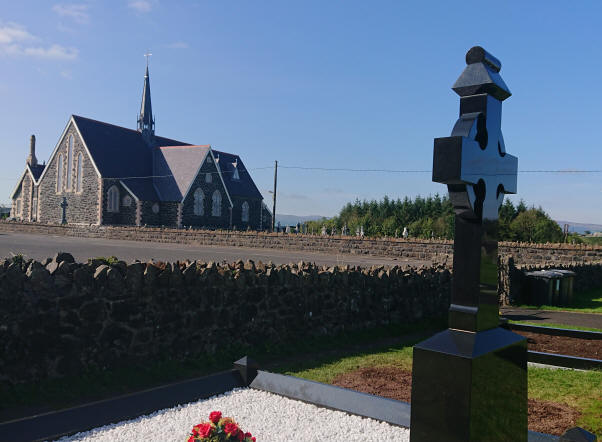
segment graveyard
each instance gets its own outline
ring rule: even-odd
[[[581,261],[541,258],[552,246],[535,247],[539,266],[508,253],[516,245],[498,244],[498,210],[507,194],[517,193],[518,158],[506,151],[501,124],[502,102],[512,94],[500,75],[501,61],[478,45],[466,52],[466,66],[452,88],[460,97],[460,114],[449,137],[434,138],[432,181],[446,185],[455,212],[455,241],[434,241],[432,266],[322,266],[311,263],[279,264],[247,261],[126,262],[105,257],[78,263],[69,253],[59,253],[43,262],[15,256],[0,261],[1,380],[0,440],[189,440],[191,428],[215,410],[223,411],[260,440],[558,441],[594,441],[602,432],[602,327],[582,326],[585,317],[602,318],[601,249],[594,246],[562,249],[571,257],[581,254]],[[572,313],[561,308],[568,326],[549,322],[532,309],[547,305],[544,301],[572,305]],[[287,241],[282,236],[243,234],[251,241]],[[128,228],[130,235],[158,235],[156,230]],[[500,319],[500,304],[518,308]],[[411,242],[393,241],[400,250]],[[227,433],[243,441],[243,432]]]

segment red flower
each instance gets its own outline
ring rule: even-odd
[[[227,423],[224,427],[224,432],[227,434],[231,435],[236,436],[239,431],[237,424],[233,423]]]
[[[222,416],[222,413],[219,411],[214,411],[210,413],[209,417],[210,421],[216,424],[218,423]]]
[[[242,442],[245,438],[245,437],[242,431],[239,431],[237,436],[239,441]]]
[[[211,436],[211,435],[213,428],[211,424],[209,423],[205,423],[200,425],[199,430],[199,435],[203,438],[205,438]]]
[[[194,436],[190,436],[187,442],[193,442],[195,441],[195,437]]]
[[[252,434],[250,432],[246,432],[244,435],[246,437],[250,437],[248,438],[252,437]]]

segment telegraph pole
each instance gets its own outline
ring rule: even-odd
[[[273,202],[272,223],[272,232],[276,231],[275,230],[276,207],[276,201],[277,179],[277,174],[278,162],[276,159],[275,161],[274,178],[273,198]]]

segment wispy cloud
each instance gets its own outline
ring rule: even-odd
[[[77,58],[79,50],[75,48],[68,48],[58,44],[45,45],[41,40],[28,32],[24,26],[16,23],[8,23],[4,24],[0,24],[0,55],[9,56],[20,56],[44,59],[65,60],[72,60]]]
[[[80,24],[87,24],[89,21],[89,16],[88,11],[89,5],[85,4],[64,4],[60,3],[53,6],[52,10],[60,16],[69,18]]]
[[[74,77],[72,77],[72,72],[69,70],[64,70],[60,72],[61,77],[66,78],[64,79],[70,80]]]
[[[156,2],[157,1],[151,0],[129,0],[128,3],[128,7],[134,10],[139,13],[146,13],[150,12],[153,8]]]
[[[185,42],[180,41],[172,43],[163,45],[164,48],[173,49],[185,49],[189,47],[189,45]]]

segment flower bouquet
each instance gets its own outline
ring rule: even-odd
[[[220,442],[224,441],[233,442],[255,442],[256,438],[252,436],[249,432],[243,432],[232,418],[228,417],[222,417],[221,411],[212,411],[209,416],[209,422],[204,422],[194,426],[187,442],[203,441],[208,442]]]

